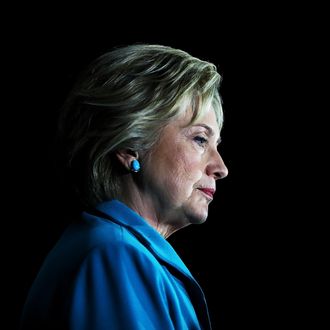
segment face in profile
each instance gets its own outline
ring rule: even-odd
[[[190,124],[192,114],[189,109],[177,119],[163,129],[159,141],[153,148],[145,165],[144,177],[145,189],[154,205],[158,205],[158,211],[162,214],[166,214],[169,221],[173,221],[172,225],[182,227],[192,223],[201,223],[205,221],[208,215],[208,207],[213,198],[216,188],[216,180],[227,176],[228,171],[217,149],[220,137],[220,133],[214,110],[210,108],[197,122]]]

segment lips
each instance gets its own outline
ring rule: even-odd
[[[208,196],[213,199],[213,196],[215,192],[215,189],[211,188],[197,188],[201,191]]]

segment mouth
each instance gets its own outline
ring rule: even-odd
[[[198,190],[202,192],[204,195],[208,197],[208,199],[213,200],[213,196],[215,192],[215,189],[209,188],[198,188]]]

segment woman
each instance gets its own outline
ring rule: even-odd
[[[218,92],[220,77],[213,64],[195,58],[183,51],[159,45],[133,45],[115,49],[95,60],[79,79],[63,107],[59,122],[59,134],[63,148],[68,182],[74,189],[82,212],[79,220],[70,225],[45,261],[31,289],[23,312],[22,329],[158,329],[210,329],[210,324],[206,303],[201,288],[166,239],[176,231],[191,224],[199,224],[206,220],[209,206],[216,189],[215,180],[226,177],[228,171],[217,149],[223,118],[221,100]]]

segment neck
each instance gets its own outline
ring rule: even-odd
[[[159,202],[155,201],[150,194],[138,188],[131,175],[128,175],[123,181],[121,185],[121,193],[118,199],[120,200],[146,220],[146,222],[150,225],[160,234],[166,239],[175,232],[184,227],[188,224],[183,224],[178,221],[178,219],[183,217],[178,217],[177,212],[166,207]]]

